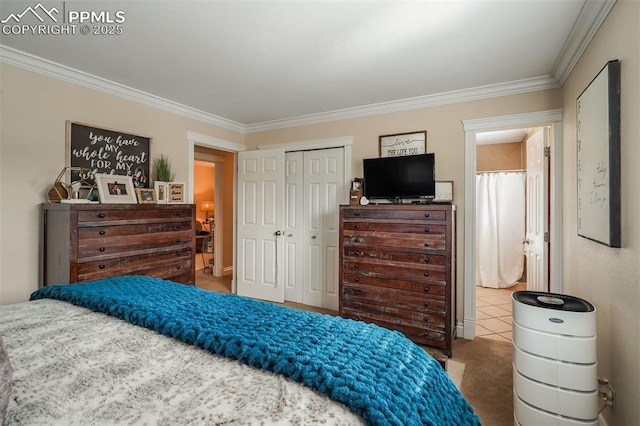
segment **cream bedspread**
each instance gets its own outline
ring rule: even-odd
[[[13,389],[5,425],[137,425],[141,424],[174,425],[327,424],[348,425],[363,424],[362,419],[343,406],[308,388],[278,375],[244,365],[114,318],[63,302],[52,300],[40,300],[0,307],[0,331],[13,366]]]

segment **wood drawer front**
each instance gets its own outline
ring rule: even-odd
[[[110,209],[91,211],[78,211],[78,222],[79,226],[84,226],[91,225],[91,223],[133,221],[133,223],[165,222],[172,219],[182,220],[186,219],[191,220],[191,209],[177,208],[175,209],[121,210],[110,210]]]
[[[443,255],[435,255],[427,253],[419,253],[395,251],[380,249],[375,247],[347,245],[343,247],[343,255],[345,259],[353,261],[366,260],[394,262],[399,262],[422,265],[429,266],[435,269],[444,268],[446,257]]]
[[[192,230],[175,232],[140,234],[133,236],[121,236],[106,238],[90,239],[78,240],[78,262],[124,256],[150,253],[160,248],[168,247],[172,250],[183,248],[191,248],[193,235]]]
[[[355,315],[357,320],[365,317],[371,320],[389,322],[399,325],[407,326],[420,329],[424,329],[428,328],[437,331],[443,330],[445,326],[445,319],[443,315],[424,313],[380,305],[369,305],[370,309],[363,309],[361,304],[359,308],[353,308],[350,306],[343,306],[343,312],[351,315]]]
[[[113,225],[89,227],[83,227],[78,229],[78,238],[81,240],[95,238],[104,238],[127,235],[135,235],[144,234],[157,235],[158,233],[191,230],[191,221],[185,221],[158,223],[152,223],[129,225]]]
[[[371,246],[395,248],[399,248],[407,250],[420,250],[422,251],[435,250],[441,251],[446,249],[446,236],[442,234],[441,235],[429,234],[424,235],[391,233],[384,233],[380,232],[372,233],[357,232],[351,235],[346,229],[343,233],[343,246],[348,246],[352,245],[359,246]]]
[[[422,235],[431,234],[442,235],[446,233],[446,225],[433,224],[427,223],[404,223],[372,222],[346,222],[345,220],[343,228],[346,235],[355,235],[360,232],[406,233]]]
[[[423,321],[426,313],[434,314],[443,319],[446,313],[445,300],[435,299],[419,293],[402,291],[386,288],[347,285],[343,289],[343,309],[347,309],[363,311],[385,313],[395,316],[403,316],[408,319],[412,319],[418,321]],[[442,324],[444,327],[444,320],[439,320]]]
[[[104,276],[130,274],[136,274],[147,269],[156,269],[161,266],[168,269],[170,265],[179,265],[187,261],[191,261],[192,253],[190,249],[183,249],[157,253],[152,253],[141,255],[120,257],[89,262],[78,263],[78,275],[80,280],[86,280],[99,278]]]
[[[374,277],[363,275],[359,273],[350,273],[346,270],[343,274],[343,290],[350,284],[356,284],[362,290],[370,288],[384,288],[395,289],[413,292],[423,295],[427,295],[431,298],[445,299],[446,286],[441,283],[434,283],[418,282],[394,279]]]
[[[394,208],[384,209],[369,209],[365,208],[359,209],[345,209],[343,212],[345,223],[347,219],[397,219],[420,220],[429,220],[444,221],[446,218],[446,211],[405,210],[394,206]]]
[[[354,313],[345,311],[341,316],[347,318],[362,321],[369,323],[373,323],[385,328],[399,331],[416,343],[426,345],[443,348],[445,347],[445,335],[444,330],[436,328],[421,327],[417,327],[397,322],[390,318],[377,318],[373,315]]]
[[[420,267],[403,264],[390,265],[384,262],[378,262],[374,263],[362,261],[343,261],[343,269],[345,273],[354,272],[367,276],[386,277],[398,279],[404,279],[418,281],[440,282],[444,283],[446,276],[444,268],[440,267],[440,270],[427,266],[420,265]]]

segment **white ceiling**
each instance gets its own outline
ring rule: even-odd
[[[94,81],[95,85],[114,88],[114,94],[134,88],[140,97],[150,95],[159,103],[168,102],[246,131],[282,127],[292,124],[422,106],[555,87],[562,83],[615,0],[585,0],[313,1],[84,1],[41,1],[44,6],[58,5],[61,11],[82,10],[124,12],[121,35],[1,35],[3,62],[18,65],[46,59],[48,68],[64,65],[58,72],[68,75],[81,70],[79,80]],[[3,0],[0,19],[6,20],[10,13],[19,13],[38,0],[14,2]],[[21,24],[34,17],[24,15]]]

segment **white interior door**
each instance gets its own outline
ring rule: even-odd
[[[544,235],[547,230],[548,216],[548,172],[547,161],[544,150],[548,145],[548,128],[541,128],[526,140],[527,164],[526,223],[526,238],[524,242],[524,248],[526,260],[527,290],[548,292],[548,245],[544,239]]]
[[[237,294],[244,296],[278,302],[284,302],[283,244],[284,216],[284,149],[270,149],[265,150],[238,152],[238,158],[237,203],[238,207],[237,230]]]
[[[338,240],[339,234],[338,224],[339,204],[345,201],[344,166],[344,149],[340,148],[310,151],[304,152],[304,205],[307,253],[303,294],[303,303],[308,305],[321,307],[334,310],[338,309],[339,272],[338,263]]]
[[[304,229],[304,172],[303,151],[287,152],[285,156],[285,236],[284,242],[285,246],[285,300],[299,303],[303,303],[302,291],[303,293],[304,272],[307,264],[305,250],[305,243],[306,237]]]

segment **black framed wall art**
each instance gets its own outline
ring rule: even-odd
[[[621,205],[620,184],[621,180],[620,161],[620,61],[612,60],[606,64],[577,99],[576,109],[577,116],[577,232],[579,236],[613,247],[621,247]]]

